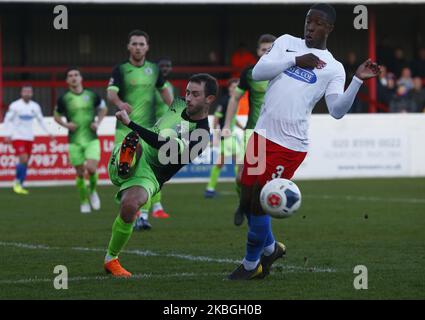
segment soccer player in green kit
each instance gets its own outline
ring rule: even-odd
[[[246,91],[248,91],[249,97],[249,112],[243,140],[242,154],[245,153],[246,146],[258,119],[264,99],[266,89],[268,85],[268,81],[257,81],[253,80],[252,75],[253,66],[250,66],[242,71],[239,84],[234,93],[231,97],[228,104],[225,122],[222,131],[223,136],[228,140],[231,135],[231,124],[236,112],[239,101]],[[275,36],[269,34],[265,34],[260,36],[258,41],[257,52],[258,57],[261,58],[271,47],[276,38]],[[236,178],[236,186],[238,194],[240,197],[241,180],[241,176],[243,169],[243,163],[238,165],[238,168]],[[234,224],[238,226],[242,224],[244,219],[244,214],[238,207],[235,212],[234,217]]]
[[[75,167],[77,175],[76,184],[80,194],[80,209],[81,213],[91,213],[91,206],[95,211],[100,209],[100,200],[96,191],[98,177],[97,168],[101,153],[99,140],[96,132],[101,122],[107,113],[107,108],[105,103],[97,94],[90,90],[84,88],[82,84],[83,78],[78,68],[71,67],[66,73],[66,79],[69,89],[58,99],[54,114],[55,121],[60,125],[68,129],[69,155],[70,163]],[[89,189],[86,187],[85,176],[86,170],[89,175]],[[62,118],[65,117],[66,121]]]
[[[149,49],[149,37],[146,32],[139,30],[132,30],[128,36],[128,41],[127,48],[129,52],[129,60],[115,67],[110,80],[107,91],[108,100],[120,110],[125,110],[129,115],[130,119],[139,125],[146,127],[152,127],[156,121],[155,116],[154,99],[156,90],[158,89],[163,100],[167,105],[171,105],[173,98],[169,91],[165,86],[165,82],[156,64],[146,60],[146,55]],[[139,217],[134,225],[136,230],[150,229],[151,225],[148,221],[148,214],[150,207],[150,203],[146,203],[139,213]],[[121,143],[125,137],[131,130],[117,120],[115,138],[115,145]]]
[[[168,80],[169,77],[172,70],[172,62],[170,58],[163,57],[158,60],[158,67],[161,74],[165,82],[164,86],[170,93],[173,98],[174,96],[174,88],[172,84]],[[168,218],[170,215],[165,212],[161,203],[161,198],[162,194],[160,190],[159,192],[152,197],[151,202],[152,217],[157,218]],[[159,90],[156,90],[155,97],[155,105],[156,121],[160,118],[168,111],[169,107],[164,101]]]
[[[170,108],[156,124],[153,128],[147,129],[138,125],[128,117],[127,112],[123,110],[116,113],[117,119],[132,131],[125,137],[122,144],[116,145],[111,155],[108,167],[109,175],[112,182],[121,188],[115,197],[120,203],[120,211],[112,227],[112,233],[104,263],[105,271],[116,277],[130,277],[131,273],[124,269],[119,262],[118,257],[130,238],[133,230],[133,224],[139,208],[148,202],[151,197],[161,189],[162,185],[178,172],[185,165],[191,162],[204,151],[209,142],[208,110],[216,98],[218,85],[216,79],[207,74],[197,74],[190,78],[186,88],[185,102],[179,98],[175,99]]]
[[[231,156],[232,160],[235,165],[235,172],[237,175],[238,169],[237,163],[241,162],[236,157],[241,154],[239,142],[235,134],[232,134],[232,138],[221,139],[216,135],[214,130],[213,144],[215,145],[219,140],[220,146],[220,150],[216,161],[210,172],[210,178],[204,193],[204,198],[214,198],[216,194],[215,190],[217,183],[219,177],[226,158]],[[235,78],[231,78],[228,82],[227,88],[228,90],[228,94],[223,94],[218,101],[216,111],[215,109],[213,124],[213,129],[223,128],[229,100],[231,96],[233,96],[236,89],[239,83],[239,79]],[[244,128],[237,120],[235,115],[232,120],[230,129],[233,131],[235,126],[236,126],[242,129]]]

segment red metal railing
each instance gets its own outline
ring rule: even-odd
[[[53,108],[57,99],[57,88],[66,88],[67,86],[64,80],[64,73],[68,67],[66,66],[44,67],[36,67],[6,66],[2,68],[3,70],[3,75],[18,74],[35,74],[40,75],[47,74],[50,80],[2,80],[3,77],[0,76],[0,98],[4,88],[20,88],[24,83],[29,83],[35,88],[50,88],[50,107]],[[173,69],[173,78],[172,83],[178,89],[180,93],[184,93],[185,87],[187,83],[187,75],[203,72],[210,73],[214,75],[229,75],[224,79],[218,79],[219,85],[222,87],[226,86],[228,78],[232,72],[238,72],[233,67],[227,66],[175,66]],[[110,75],[112,71],[112,67],[79,67],[83,75],[88,74],[96,74],[101,75],[102,80],[84,80],[84,86],[91,88],[104,88],[106,89]],[[374,99],[372,99],[366,94],[359,94],[359,99],[366,102],[370,105],[374,105],[377,109],[388,112],[388,106],[378,102]],[[0,101],[0,121],[3,120],[4,111],[2,98]]]
[[[57,88],[66,88],[67,84],[64,80],[64,74],[68,67],[66,66],[43,67],[29,66],[5,66],[3,69],[3,75],[12,74],[26,74],[49,75],[49,80],[4,80],[0,83],[2,88],[20,88],[23,84],[27,83],[31,84],[34,88],[50,88],[51,101],[50,105],[53,109],[57,99]],[[173,78],[178,77],[172,80],[173,85],[181,92],[184,92],[187,82],[187,78],[179,78],[178,75],[191,74],[203,72],[210,73],[214,75],[221,74],[229,74],[236,71],[235,68],[227,66],[175,66],[173,69]],[[106,89],[110,75],[112,71],[112,67],[80,67],[82,74],[99,74],[105,80],[84,80],[84,86],[91,88],[100,88],[104,87]],[[0,101],[0,120],[1,122],[4,114],[2,99]],[[219,85],[223,88],[227,83],[227,76],[226,79],[218,79]],[[0,98],[2,91],[4,90],[0,90]]]

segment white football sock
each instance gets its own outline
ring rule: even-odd
[[[249,261],[245,259],[244,259],[242,263],[243,263],[244,268],[249,271],[252,270],[256,269],[255,268],[258,264],[260,260],[259,259],[256,261]]]
[[[111,261],[112,260],[116,259],[118,257],[111,256],[107,254],[106,253],[105,259],[105,263],[107,263]]]
[[[140,217],[145,220],[148,220],[148,212],[144,210],[141,210],[141,212]]]
[[[158,203],[154,203],[152,207],[152,211],[155,212],[159,210],[163,210],[163,208],[160,202],[156,202]]]
[[[263,253],[265,256],[269,256],[274,252],[275,248],[275,240],[273,243],[266,247],[264,249]]]

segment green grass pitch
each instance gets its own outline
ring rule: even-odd
[[[273,221],[273,230],[276,238],[286,243],[288,250],[287,258],[278,262],[269,277],[261,281],[233,282],[226,280],[226,275],[235,268],[245,253],[246,224],[236,228],[232,222],[237,197],[232,183],[219,184],[220,197],[213,199],[203,199],[204,184],[169,184],[163,188],[163,203],[172,218],[159,220],[151,218],[153,229],[147,232],[135,232],[121,258],[122,264],[136,276],[132,279],[113,279],[103,273],[102,263],[111,228],[119,206],[113,202],[114,187],[99,187],[103,210],[87,215],[79,214],[78,194],[73,187],[31,188],[29,196],[17,196],[8,189],[0,189],[0,254],[1,258],[0,299],[419,299],[425,299],[425,179],[370,179],[297,182],[303,194],[303,206],[292,218]],[[355,265],[365,265],[368,271],[368,290],[354,290],[353,282],[356,276],[353,272]],[[66,265],[69,281],[67,290],[56,290],[53,285],[55,265]]]

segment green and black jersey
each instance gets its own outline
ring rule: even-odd
[[[226,94],[221,96],[217,104],[217,107],[214,114],[218,119],[219,117],[219,124],[221,129],[225,128],[224,127],[225,119],[227,113],[227,109],[230,98],[230,96]],[[230,123],[230,129],[233,131],[235,127],[236,121],[236,112]]]
[[[59,97],[55,110],[55,113],[66,117],[67,121],[75,123],[77,125],[77,129],[73,132],[69,131],[68,137],[69,143],[84,144],[98,138],[96,132],[91,129],[91,124],[95,119],[98,107],[104,107],[104,103],[98,94],[88,89],[84,89],[79,95],[69,90]]]
[[[116,66],[113,70],[111,79],[108,86],[108,90],[113,90],[117,92],[120,99],[125,102],[131,105],[132,111],[129,116],[132,121],[144,127],[151,127],[156,122],[154,103],[155,91],[163,89],[165,82],[156,64],[146,60],[142,66],[135,66],[128,61]],[[115,143],[121,143],[124,138],[130,130],[117,120],[115,139]]]
[[[236,90],[242,94],[248,91],[249,97],[249,111],[246,129],[254,129],[254,128],[259,117],[264,98],[269,81],[254,81],[252,75],[252,71],[254,66],[251,66],[242,71],[240,78],[239,84]]]
[[[207,117],[203,119],[195,121],[190,119],[186,112],[186,104],[184,100],[176,97],[169,109],[150,130],[148,130],[132,122],[128,125],[130,129],[136,131],[143,141],[142,145],[143,155],[153,171],[160,186],[172,177],[185,165],[191,162],[203,152],[209,143],[209,125]],[[170,143],[171,140],[177,143]]]

